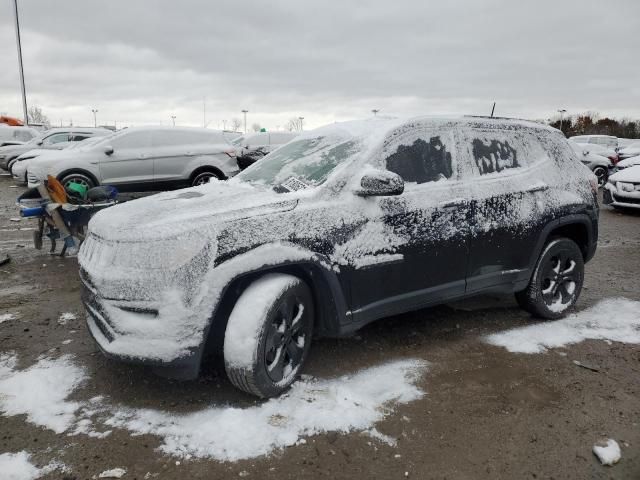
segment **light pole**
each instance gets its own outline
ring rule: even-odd
[[[241,111],[244,115],[244,132],[246,135],[247,131],[247,116],[248,110],[241,110]]]
[[[19,71],[21,86],[23,108],[24,122],[25,125],[28,125],[28,114],[26,98],[26,91],[24,77],[23,64],[21,46],[20,30],[19,25],[18,11],[17,0],[14,0],[14,14],[15,24],[16,42],[18,55]]]
[[[226,120],[223,119],[222,121],[223,127],[223,131],[226,131]]]
[[[301,116],[299,117],[298,118],[300,122],[300,131],[303,131],[303,123],[304,117]]]
[[[566,109],[559,109],[558,112],[559,112],[561,117],[560,120],[560,129],[562,132],[563,120],[564,113],[568,112],[567,111]]]
[[[97,127],[97,118],[96,113],[97,115],[98,111],[99,110],[95,109],[90,110],[92,111],[94,118],[94,127]]]
[[[377,113],[381,110],[377,109],[373,109],[371,110],[375,117],[377,114]]]
[[[171,117],[174,128],[175,126],[175,121],[176,117],[177,116],[173,115]]]

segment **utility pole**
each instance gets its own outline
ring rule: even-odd
[[[373,109],[371,110],[375,117],[376,115],[377,117],[377,113],[381,110],[377,109]]]
[[[175,121],[176,117],[177,116],[173,115],[171,117],[173,124],[174,128],[175,126]]]
[[[226,131],[226,120],[223,119],[222,121],[223,127],[223,131]]]
[[[299,117],[298,118],[300,122],[300,131],[303,131],[303,123],[304,117],[301,116]]]
[[[99,110],[95,109],[90,110],[92,111],[94,118],[94,127],[97,127],[97,118],[96,113],[97,115],[98,111]]]
[[[491,118],[495,117],[494,116],[495,109],[496,103],[497,102],[493,102],[493,104],[491,112]]]
[[[241,111],[244,115],[244,132],[246,135],[247,131],[247,116],[248,110],[241,110]]]
[[[26,97],[26,92],[24,76],[23,64],[21,46],[21,42],[19,22],[17,0],[13,1],[14,10],[15,28],[17,51],[18,55],[19,73],[21,86],[22,98],[24,120],[24,124],[28,125],[29,121],[28,117],[28,113]]]
[[[563,122],[563,117],[565,112],[566,114],[567,110],[565,109],[559,109],[558,112],[559,112],[561,117],[560,120],[560,129],[562,132]]]

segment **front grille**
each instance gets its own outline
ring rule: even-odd
[[[613,194],[613,198],[615,202],[621,203],[636,204],[640,205],[640,198],[634,198],[624,197],[617,195]]]

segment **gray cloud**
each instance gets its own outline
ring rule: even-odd
[[[637,61],[640,4],[636,0],[600,1],[438,1],[299,2],[280,0],[265,2],[156,1],[152,2],[113,0],[109,2],[20,0],[26,78],[30,101],[43,107],[53,121],[73,119],[77,123],[91,123],[91,107],[99,107],[102,122],[118,121],[130,124],[168,122],[172,113],[184,124],[202,124],[202,97],[207,97],[208,118],[212,127],[248,108],[252,121],[274,128],[293,116],[304,115],[308,126],[369,115],[374,106],[389,114],[487,113],[496,99],[498,114],[546,119],[560,106],[572,111],[592,110],[614,115],[640,117],[640,65]],[[0,110],[19,114],[20,104],[10,4],[6,1],[0,10]]]

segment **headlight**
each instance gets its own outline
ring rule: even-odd
[[[630,183],[622,182],[618,182],[617,185],[618,190],[625,192],[632,192],[636,189],[635,188],[634,184]]]

